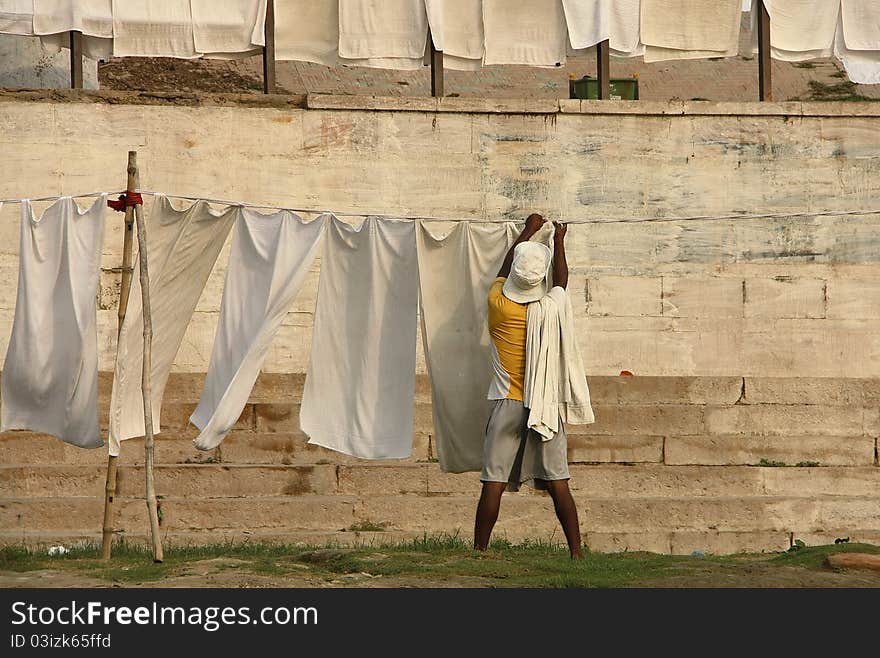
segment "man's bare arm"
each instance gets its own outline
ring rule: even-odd
[[[527,219],[523,230],[514,242],[507,253],[497,276],[505,278],[509,276],[514,254],[515,247],[521,243],[529,240],[544,224],[546,220],[539,214],[533,213]]]
[[[555,230],[554,239],[553,278],[553,285],[561,287],[565,289],[567,287],[569,272],[566,259],[564,241],[567,230],[567,225],[558,222],[554,222]]]

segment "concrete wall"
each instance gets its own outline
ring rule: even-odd
[[[39,38],[14,35],[0,34],[0,88],[59,88],[64,89],[70,87],[70,51],[63,49],[57,52],[51,52],[43,48]],[[97,61],[86,57],[83,61],[83,86],[87,89],[98,89]]]
[[[127,149],[138,149],[144,189],[298,207],[497,220],[518,219],[535,210],[565,220],[621,218],[665,221],[575,225],[569,231],[572,297],[598,418],[596,426],[572,428],[569,455],[585,530],[594,547],[672,551],[783,548],[793,533],[812,542],[844,536],[871,541],[880,539],[880,469],[876,465],[880,363],[880,214],[705,221],[668,218],[718,214],[880,209],[880,106],[857,104],[608,103],[568,101],[495,101],[332,97],[228,99],[106,93],[73,97],[0,94],[0,199],[118,189],[123,185]],[[305,446],[297,420],[301,375],[307,364],[318,273],[317,266],[270,350],[264,378],[233,436],[209,458],[192,453],[186,423],[209,358],[225,268],[224,252],[199,304],[177,362],[163,417],[171,419],[159,449],[168,530],[174,538],[242,536],[248,526],[262,536],[352,538],[363,524],[401,533],[469,530],[477,491],[476,475],[444,476],[435,465],[427,382],[420,378],[415,453],[410,461],[368,465]],[[64,447],[54,439],[12,433],[0,436],[0,540],[95,536],[100,524],[101,455]],[[122,215],[109,216],[101,294],[101,370],[113,368]],[[17,205],[0,209],[0,348],[5,349],[14,310],[18,236]],[[556,525],[546,499],[526,494],[511,497],[500,527],[511,536],[551,535]],[[121,528],[134,537],[146,528],[134,487],[123,482]],[[259,497],[258,515],[239,496]]]

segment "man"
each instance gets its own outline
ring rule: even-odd
[[[528,304],[541,300],[548,291],[546,279],[551,260],[551,250],[543,244],[529,241],[546,222],[539,214],[528,216],[524,229],[508,252],[488,295],[488,320],[492,351],[493,379],[488,396],[493,405],[486,431],[481,479],[483,486],[476,514],[474,548],[485,551],[498,516],[501,498],[505,489],[516,491],[524,481],[549,492],[566,538],[572,559],[581,558],[581,542],[577,509],[570,491],[566,435],[560,419],[558,432],[548,441],[528,427],[529,410],[524,406]],[[554,287],[567,288],[568,270],[564,247],[566,225],[555,222],[554,255],[552,259]]]

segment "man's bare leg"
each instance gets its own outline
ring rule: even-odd
[[[474,537],[474,549],[483,551],[487,549],[491,534],[498,517],[502,495],[508,483],[500,482],[484,482],[476,513]]]
[[[553,501],[556,514],[562,526],[568,545],[572,559],[578,559],[582,557],[581,548],[581,539],[577,509],[570,491],[568,480],[547,481],[548,491]]]

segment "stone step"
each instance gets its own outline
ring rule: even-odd
[[[789,466],[805,463],[812,463],[824,466],[866,466],[875,464],[876,438],[872,436],[853,436],[847,437],[825,436],[803,436],[801,426],[792,425],[792,435],[780,436],[727,435],[707,436],[666,436],[664,447],[664,463],[671,465],[724,465],[745,464],[758,465],[763,460],[783,463]]]
[[[320,495],[478,495],[481,487],[478,473],[451,474],[442,472],[437,464],[356,464],[274,465],[214,464],[156,465],[155,472],[157,493],[167,496],[197,498],[278,496],[315,494]],[[790,468],[734,466],[726,467],[645,465],[640,467],[605,464],[575,464],[570,467],[572,490],[580,495],[595,497],[611,496],[624,498],[785,496],[796,497],[804,494],[858,496],[880,495],[880,467],[811,467]],[[8,465],[0,465],[0,497],[42,498],[103,495],[106,470],[104,465]],[[143,488],[143,467],[123,465],[117,471],[117,495],[139,497]]]
[[[784,551],[790,547],[791,531],[677,531],[673,530],[623,533],[583,532],[583,541],[591,550],[604,552],[641,551],[669,554],[688,555],[696,550],[708,554],[731,554],[745,552]],[[288,545],[377,547],[425,538],[425,533],[416,531],[388,531],[232,530],[211,530],[199,531],[162,531],[164,546],[217,545],[267,543]],[[24,545],[39,551],[57,545],[67,546],[90,545],[96,550],[101,541],[101,532],[20,532],[0,530],[0,545]],[[859,531],[830,529],[823,532],[795,532],[794,536],[810,546],[832,544],[836,538],[849,537],[851,542],[880,544],[880,531],[872,530]],[[564,539],[557,529],[541,535],[529,534],[529,528],[515,526],[503,531],[499,529],[493,534],[494,538],[512,541],[539,540],[563,547]],[[149,548],[151,539],[145,531],[120,532],[115,533],[116,540]],[[456,535],[468,545],[471,537],[463,532]],[[426,535],[433,538],[443,535]]]
[[[199,498],[163,497],[160,502],[163,530],[307,530],[332,531],[379,528],[433,533],[442,532],[470,533],[476,500],[475,496],[304,495],[251,498]],[[848,528],[849,532],[880,531],[877,496],[745,497],[593,498],[576,492],[584,532],[631,533],[682,531],[710,533],[767,531],[821,533],[830,528]],[[70,497],[62,498],[0,498],[0,528],[18,536],[32,532],[85,532],[100,529],[103,506],[101,497]],[[527,529],[528,536],[542,536],[558,528],[549,496],[508,495],[503,502],[499,530]],[[128,532],[145,531],[147,522],[144,501],[134,498],[116,497],[116,528]]]

